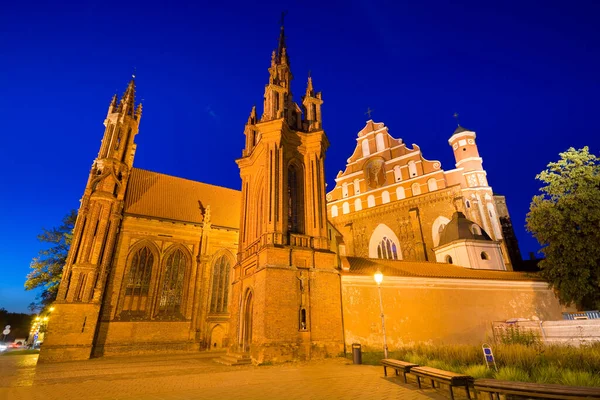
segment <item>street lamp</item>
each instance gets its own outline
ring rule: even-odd
[[[388,350],[386,338],[385,327],[385,322],[384,317],[382,297],[381,290],[381,284],[383,280],[383,275],[379,269],[378,269],[374,275],[374,279],[378,286],[379,297],[380,301],[380,308],[382,324],[383,337],[384,351],[384,356],[387,360],[388,356]]]

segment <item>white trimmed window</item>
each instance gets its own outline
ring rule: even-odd
[[[359,198],[355,200],[355,211],[359,211],[362,210],[362,202],[360,198]]]
[[[401,186],[396,189],[396,195],[398,200],[404,199],[405,197],[405,191],[404,187]]]
[[[408,163],[409,177],[411,178],[417,176],[417,170],[416,165],[414,161],[409,161]]]
[[[376,144],[377,152],[383,151],[385,149],[383,133],[378,133],[376,136]]]
[[[360,194],[360,186],[359,179],[355,179],[353,183],[354,185],[354,194]]]
[[[342,208],[343,214],[348,214],[350,211],[350,207],[348,202],[344,202]]]
[[[383,193],[382,191],[382,204],[385,204],[390,202],[390,195],[388,191],[384,191]]]
[[[364,139],[361,143],[362,148],[362,152],[363,156],[364,157],[368,156],[370,153],[368,139]]]
[[[345,181],[342,186],[342,197],[344,198],[348,197],[348,185]]]
[[[432,178],[427,181],[428,189],[428,191],[431,192],[436,191],[438,188],[436,179]]]
[[[333,217],[337,217],[338,215],[338,207],[335,205],[331,207],[331,216]]]
[[[397,165],[393,168],[394,174],[394,178],[395,182],[398,182],[402,180],[401,173],[401,167],[398,165]]]
[[[419,183],[413,183],[411,187],[412,191],[412,195],[414,196],[422,194],[421,193],[421,189]]]
[[[373,195],[369,195],[367,199],[369,209],[370,208],[375,206],[375,197]]]
[[[394,232],[385,224],[379,224],[373,232],[369,241],[369,257],[372,258],[388,259],[393,260],[402,260],[402,254],[398,239]]]

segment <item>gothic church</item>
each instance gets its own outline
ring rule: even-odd
[[[131,80],[122,98],[113,97],[104,123],[106,129],[84,191],[52,318],[40,356],[40,362],[85,359],[92,357],[181,351],[185,352],[223,350],[247,356],[257,363],[338,356],[353,342],[362,343],[365,349],[382,349],[379,304],[373,273],[379,270],[386,276],[382,284],[389,348],[416,343],[480,343],[488,332],[491,321],[534,315],[544,319],[559,318],[561,309],[552,291],[536,277],[512,271],[518,251],[512,239],[504,197],[493,195],[476,144],[476,133],[459,126],[448,140],[456,160],[456,168],[445,172],[439,162],[425,159],[418,145],[409,146],[389,133],[386,125],[369,120],[358,132],[356,149],[336,179],[336,187],[326,193],[324,159],[329,143],[322,125],[322,95],[314,89],[310,76],[300,105],[294,102],[290,87],[292,75],[282,26],[277,49],[272,54],[262,113],[253,107],[244,130],[245,146],[238,161],[242,191],[219,187],[133,167],[143,106],[135,101],[135,80]]]

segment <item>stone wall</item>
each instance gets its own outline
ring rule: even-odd
[[[401,346],[423,343],[436,344],[481,344],[492,337],[492,322],[522,317],[530,318],[534,315],[543,320],[561,319],[563,310],[556,298],[545,282],[460,279],[383,277],[382,295],[388,346],[391,351]],[[383,347],[379,299],[375,282],[371,276],[361,276],[343,275],[342,280],[342,295],[346,350],[350,351],[351,343],[361,343],[365,351],[381,351]]]

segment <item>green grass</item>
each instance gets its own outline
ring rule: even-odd
[[[486,368],[481,347],[470,345],[419,345],[397,349],[389,352],[389,358],[411,362],[418,364],[460,373],[465,373],[476,378],[493,378],[505,380],[524,381],[581,386],[600,386],[600,342],[579,347],[543,345],[538,341],[529,341],[530,344],[523,344],[529,340],[521,339],[514,339],[518,334],[513,334],[514,343],[499,343],[492,346],[499,371]],[[362,353],[363,364],[374,365],[380,365],[380,360],[384,358],[383,352],[367,352]],[[353,355],[349,352],[346,356],[351,360]]]
[[[24,349],[26,350],[21,350],[7,351],[3,353],[2,352],[2,356],[13,356],[22,355],[35,354],[39,354],[39,349]]]

